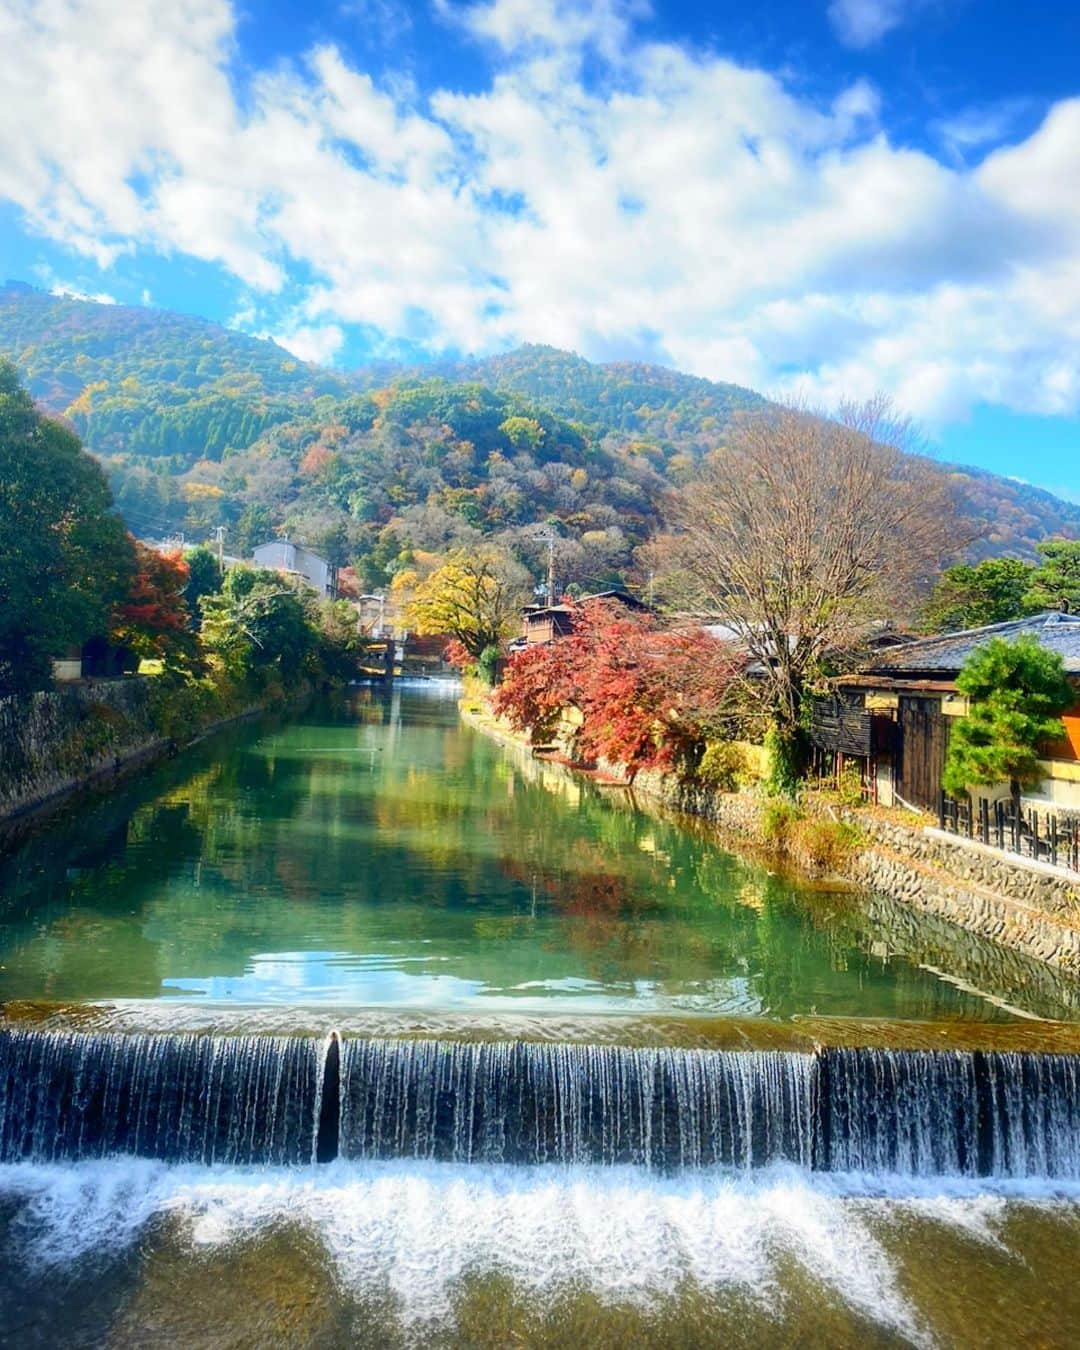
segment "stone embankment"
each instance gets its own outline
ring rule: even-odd
[[[13,843],[32,822],[76,792],[110,785],[140,767],[153,762],[179,749],[177,741],[161,734],[149,679],[132,677],[123,679],[82,681],[26,696],[0,699],[0,848]],[[192,726],[182,742],[187,745],[219,727],[260,711],[252,707],[207,726]]]
[[[133,759],[141,760],[162,752],[167,745],[154,724],[149,691],[145,679],[84,681],[50,691],[0,700],[0,822],[32,810],[105,774],[114,773]]]
[[[1070,878],[1061,871],[943,835],[920,822],[907,824],[874,811],[838,807],[810,793],[804,799],[803,810],[850,826],[859,840],[832,869],[843,878],[1034,957],[1071,974],[1080,975],[1080,877]],[[769,843],[765,822],[768,800],[755,791],[724,793],[682,785],[670,775],[643,773],[633,781],[635,796],[646,795],[672,808],[713,821],[724,833],[762,845]]]
[[[956,924],[977,935],[1075,976],[1080,976],[1080,876],[945,835],[913,816],[910,823],[894,812],[840,807],[823,795],[808,793],[800,806],[805,815],[848,827],[846,848],[840,849],[829,873],[928,916]],[[669,774],[644,770],[634,778],[631,790],[639,804],[652,803],[711,822],[733,849],[775,850],[775,838],[768,827],[769,799],[755,790],[724,792],[684,783]],[[473,714],[469,719],[489,734],[523,745],[525,741],[488,716]],[[600,765],[607,781],[619,774],[618,766]]]
[[[845,870],[848,877],[921,911],[951,920],[974,932],[1035,957],[1072,974],[1080,976],[1080,877],[1073,882],[1006,854],[993,857],[978,856],[966,842],[935,839],[921,829],[870,820],[861,826],[869,836],[869,845],[853,855]]]

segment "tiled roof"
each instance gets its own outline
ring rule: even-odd
[[[1056,612],[1044,612],[1030,617],[915,641],[883,651],[865,667],[867,672],[899,672],[954,673],[959,671],[969,654],[992,638],[1012,639],[1027,634],[1035,636],[1042,646],[1061,654],[1066,672],[1080,675],[1080,616]]]

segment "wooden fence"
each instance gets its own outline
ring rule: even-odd
[[[941,829],[1004,851],[1060,866],[1080,873],[1080,817],[1032,808],[1017,807],[1011,799],[992,803],[981,797],[976,805],[970,800],[954,799],[941,792],[938,821]]]

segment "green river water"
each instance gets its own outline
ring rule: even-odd
[[[1070,1017],[1070,996],[1038,971],[952,929],[915,931],[879,903],[873,918],[852,896],[795,882],[728,854],[705,831],[664,821],[633,808],[618,789],[604,789],[495,743],[460,722],[453,690],[403,689],[389,697],[364,692],[347,704],[323,705],[292,722],[252,724],[224,734],[109,798],[76,810],[0,867],[0,998],[56,1000],[171,1000],[186,1003],[423,1009],[467,1012],[676,1014],[784,1018],[797,1014],[915,1019],[1009,1019],[1011,1010]]]
[[[879,1030],[934,1022],[942,1044],[1040,1026],[1038,1018],[1078,1021],[1077,989],[1040,966],[884,900],[801,883],[729,854],[706,829],[639,810],[629,794],[568,775],[461,725],[454,690],[401,687],[235,728],[103,798],[75,805],[0,864],[0,1001],[62,1004],[61,1020],[92,1001],[149,1026],[320,1030],[394,1016],[437,1034],[517,1035],[635,1040],[638,1025],[691,1044],[698,1025],[789,1027],[793,1019],[873,1019]],[[486,1166],[403,1159],[290,1168],[203,1166],[114,1158],[86,1162],[0,1164],[0,1346],[134,1347],[557,1346],[1070,1346],[1080,1337],[1080,1182],[817,1174],[786,1166],[665,1174],[624,1167]]]

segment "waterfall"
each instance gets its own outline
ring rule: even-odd
[[[461,1162],[588,1163],[683,1167],[725,1164],[748,1168],[780,1159],[810,1165],[812,1056],[798,1054],[630,1048],[582,1045],[372,1040],[345,1042],[342,1048],[341,1154],[351,1159],[406,1156]]]
[[[71,1160],[126,1154],[183,1162],[286,1165],[349,1159],[411,1158],[468,1163],[633,1165],[663,1170],[720,1166],[748,1170],[781,1161],[820,1171],[939,1176],[1080,1178],[1080,1056],[1033,1053],[824,1049],[815,1054],[780,1051],[720,1051],[543,1043],[131,1034],[0,1029],[0,1162]]]
[[[919,1175],[1080,1178],[1080,1056],[1001,1052],[897,1051],[866,1049],[833,1049],[819,1054],[817,1129],[814,1165],[822,1170]]]
[[[183,1162],[290,1164],[311,1161],[315,1150],[318,1090],[325,1044],[313,1038],[108,1034],[14,1029],[0,1033],[0,1161],[80,1159],[123,1153]]]

